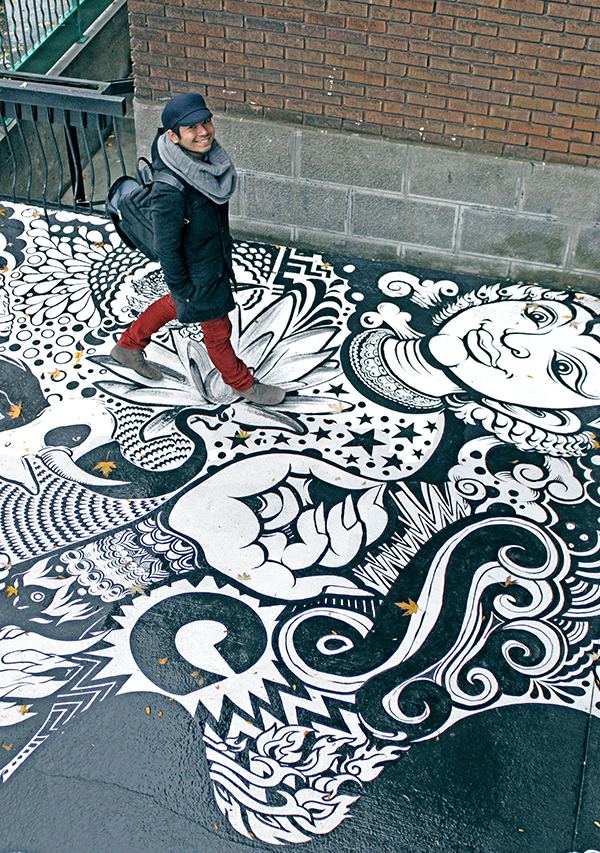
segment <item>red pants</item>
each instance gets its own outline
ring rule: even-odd
[[[245,364],[236,354],[231,344],[231,335],[232,327],[228,315],[220,318],[200,323],[205,343],[210,359],[221,374],[225,383],[238,391],[246,391],[254,382],[254,378]],[[169,293],[150,305],[132,324],[123,334],[118,343],[125,349],[143,350],[150,342],[152,334],[177,317],[176,307]]]

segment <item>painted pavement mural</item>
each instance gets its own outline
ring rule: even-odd
[[[398,265],[340,261],[281,247],[240,242],[234,255],[238,286],[233,343],[259,379],[287,390],[282,406],[262,409],[235,396],[208,361],[199,326],[172,324],[156,336],[147,353],[165,374],[160,382],[147,381],[109,359],[115,336],[166,288],[157,267],[124,247],[106,220],[4,205],[0,211],[0,256],[4,285],[0,298],[0,456],[2,535],[0,546],[0,739],[11,745],[0,773],[6,784],[30,755],[77,716],[127,693],[157,694],[179,703],[201,721],[215,801],[239,834],[273,844],[297,844],[332,831],[350,813],[363,788],[419,741],[436,738],[466,716],[511,704],[552,705],[600,715],[595,671],[600,649],[600,560],[598,470],[600,463],[600,299],[537,285],[460,277],[435,281]]]

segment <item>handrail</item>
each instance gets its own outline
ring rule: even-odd
[[[81,38],[80,0],[2,0],[0,7],[0,48],[2,52],[0,64],[3,68],[16,69],[39,47],[51,36],[55,29],[73,15],[77,18],[77,29]]]
[[[123,93],[132,90],[132,80],[106,82],[49,78],[43,75],[0,72],[0,197],[6,201],[33,203],[51,207],[93,210],[104,205],[104,198],[112,180],[119,174],[126,174],[121,135],[128,102]],[[62,135],[55,134],[57,126],[63,128]]]

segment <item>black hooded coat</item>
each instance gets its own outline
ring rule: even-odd
[[[180,321],[184,323],[194,323],[217,319],[226,315],[235,307],[231,286],[234,279],[232,264],[232,240],[229,228],[228,203],[217,204],[182,179],[180,175],[175,175],[184,185],[184,192],[162,182],[155,182],[152,187],[152,208],[155,248]],[[172,173],[158,155],[158,134],[152,146],[152,169]]]

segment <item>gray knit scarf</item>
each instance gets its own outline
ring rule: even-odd
[[[191,156],[179,145],[173,142],[166,133],[158,138],[158,154],[167,167],[193,187],[216,203],[221,205],[226,203],[234,193],[237,182],[237,173],[228,154],[218,142],[214,140],[209,153],[210,162],[206,162]]]

